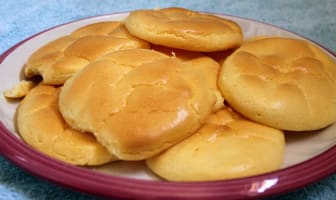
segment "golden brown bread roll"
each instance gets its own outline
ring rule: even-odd
[[[240,45],[242,41],[242,32],[239,26],[235,22],[212,15],[205,14],[181,8],[163,8],[165,9],[149,10],[136,10],[131,12],[125,21],[125,25],[131,34],[150,42],[154,44],[193,51],[209,52],[229,49]]]
[[[17,123],[19,132],[24,141],[37,150],[59,160],[76,165],[100,165],[117,159],[113,156],[100,144],[99,144],[91,134],[77,131],[72,129],[66,124],[58,110],[58,95],[61,89],[51,86],[40,84],[32,89],[22,101],[18,107],[17,116]]]
[[[139,49],[133,49],[114,52],[85,67],[66,82],[61,91],[59,104],[60,110],[66,121],[74,128],[85,131],[93,132],[99,142],[105,146],[111,153],[124,160],[141,160],[152,156],[180,141],[194,132],[211,112],[217,100],[208,81],[204,79],[203,71],[196,69],[199,67],[191,65],[192,61],[181,61],[153,50]],[[212,65],[214,61],[209,58],[204,58],[192,64],[207,66]]]
[[[146,161],[148,167],[159,176],[165,179],[173,181],[203,181],[229,179],[250,176],[269,172],[279,168],[283,162],[285,143],[282,131],[262,125],[256,123],[240,117],[239,115],[233,112],[230,108],[226,107],[211,115],[206,122],[196,133],[160,154],[151,158]]]
[[[75,73],[91,62],[104,55],[117,50],[137,48],[149,48],[149,43],[130,35],[122,23],[112,21],[110,22],[99,22],[87,25],[76,30],[71,34],[57,39],[46,44],[33,53],[28,60],[25,66],[25,76],[29,78],[36,75],[41,75],[43,79],[43,83],[48,84],[58,85],[62,84]]]
[[[224,97],[234,109],[251,119],[270,126],[284,130],[298,131],[319,129],[327,126],[336,120],[336,62],[329,56],[313,44],[302,40],[276,37],[271,37],[267,38],[259,38],[255,40],[251,40],[245,43],[231,55],[227,58],[222,66],[219,78],[219,87]]]

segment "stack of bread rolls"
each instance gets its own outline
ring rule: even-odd
[[[285,148],[284,131],[289,130],[298,132],[321,129],[333,123],[336,119],[336,64],[334,60],[313,44],[303,40],[268,36],[243,41],[243,33],[238,24],[233,21],[212,15],[179,8],[166,8],[151,10],[137,10],[130,12],[124,21],[99,22],[82,27],[67,35],[46,44],[31,55],[26,64],[24,70],[26,77],[41,76],[43,80],[34,87],[26,81],[4,95],[10,98],[25,96],[18,107],[17,117],[18,131],[25,142],[40,151],[54,158],[76,165],[101,165],[113,161],[126,162],[138,160],[144,160],[150,170],[164,179],[174,181],[197,181],[230,179],[265,173],[279,169],[283,163]]]

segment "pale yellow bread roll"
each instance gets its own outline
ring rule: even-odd
[[[302,40],[276,37],[271,37],[267,38],[259,38],[255,40],[251,40],[245,43],[231,55],[227,58],[222,66],[218,83],[221,91],[224,97],[233,108],[249,118],[263,124],[284,130],[299,131],[320,129],[329,125],[336,120],[336,62],[324,52],[313,44]]]
[[[53,158],[75,165],[100,165],[117,159],[113,156],[100,144],[99,144],[91,134],[77,131],[70,128],[63,119],[58,109],[58,95],[61,88],[40,84],[30,91],[20,104],[17,111],[17,124],[20,135],[26,143],[41,152],[48,155]]]
[[[165,9],[147,10],[137,10],[130,12],[129,16],[125,19],[125,25],[131,34],[150,42],[154,44],[193,51],[208,52],[224,50],[232,48],[240,45],[242,41],[242,31],[238,24],[230,20],[208,14],[197,12],[182,8],[163,8]]]
[[[282,131],[262,125],[256,123],[240,117],[239,115],[233,112],[230,108],[226,107],[211,115],[206,122],[196,133],[160,154],[151,158],[146,161],[148,167],[159,176],[170,181],[199,181],[220,180],[237,178],[250,176],[264,173],[279,169],[283,161],[285,144],[284,135]]]
[[[203,78],[203,71],[197,70],[189,61],[183,62],[153,50],[139,49],[133,49],[114,52],[87,66],[67,81],[61,91],[59,105],[61,113],[69,124],[76,129],[93,132],[99,142],[105,146],[111,153],[124,160],[141,160],[152,156],[180,141],[194,132],[211,112],[216,100],[207,80]],[[205,58],[194,63],[201,65],[212,65],[213,60]]]
[[[57,39],[46,44],[34,52],[30,57],[25,65],[25,71],[24,69],[25,76],[29,78],[38,75],[42,76],[44,84],[60,85],[62,84],[75,73],[91,62],[111,52],[124,49],[141,48],[148,48],[151,46],[146,42],[131,35],[126,29],[122,23],[114,21],[110,22],[99,22],[87,25],[76,30],[71,34]]]

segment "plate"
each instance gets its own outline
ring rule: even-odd
[[[285,160],[281,169],[273,172],[249,177],[229,180],[200,182],[171,182],[160,180],[146,168],[143,162],[135,162],[127,163],[122,161],[98,167],[88,168],[74,166],[55,160],[36,151],[21,140],[15,128],[14,118],[18,102],[6,100],[1,94],[0,101],[0,153],[17,165],[33,174],[63,186],[99,196],[108,197],[153,199],[251,199],[265,197],[290,191],[299,188],[328,176],[336,172],[336,124],[321,130],[302,134],[286,134],[286,147]],[[20,42],[0,55],[0,92],[12,87],[22,79],[22,69],[27,58],[37,49],[49,41],[70,33],[74,30],[85,25],[100,21],[123,20],[129,13],[118,13],[88,18],[71,22],[43,31]],[[242,28],[245,39],[258,35],[269,35],[295,38],[308,39],[292,32],[267,24],[248,19],[220,14],[215,14],[221,17],[228,18],[238,23]],[[336,60],[335,54],[320,45],[315,43],[331,56]]]

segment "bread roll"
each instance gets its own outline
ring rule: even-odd
[[[224,50],[239,46],[242,42],[242,32],[238,24],[230,20],[207,14],[197,12],[181,8],[163,8],[165,9],[149,10],[136,10],[131,12],[125,21],[125,25],[131,34],[150,42],[154,44],[193,51],[207,52]]]
[[[17,124],[20,135],[25,142],[42,153],[46,154],[53,158],[75,165],[100,165],[117,159],[116,157],[111,155],[106,149],[106,148],[99,144],[93,136],[89,133],[80,132],[72,129],[65,123],[58,109],[58,96],[61,88],[40,84],[30,91],[20,104],[17,111]]]
[[[231,55],[227,58],[222,66],[218,83],[223,96],[232,107],[244,115],[253,120],[269,126],[284,130],[298,131],[313,130],[319,129],[328,126],[336,120],[336,62],[322,50],[311,43],[303,40],[277,37],[263,37],[245,43]]]
[[[203,126],[193,135],[158,155],[148,159],[146,162],[148,167],[159,176],[170,181],[202,181],[232,179],[260,174],[279,169],[283,161],[285,143],[282,131],[261,125],[243,118],[233,112],[230,108],[226,107],[211,115]]]
[[[99,142],[105,146],[111,153],[123,160],[141,160],[152,156],[180,141],[194,132],[211,112],[216,100],[215,96],[208,81],[204,79],[204,71],[199,70],[188,61],[184,62],[153,50],[139,49],[134,49],[114,52],[87,66],[67,81],[61,91],[59,104],[60,110],[66,121],[75,129],[93,132]],[[212,65],[214,61],[209,58],[198,61],[192,64]]]
[[[111,52],[122,49],[143,48],[149,48],[149,43],[130,35],[122,23],[112,21],[110,22],[99,22],[87,25],[76,30],[72,34],[59,38],[44,45],[33,53],[28,60],[25,66],[25,76],[29,78],[38,75],[42,76],[44,84],[60,85],[62,84],[75,73],[91,62]]]

